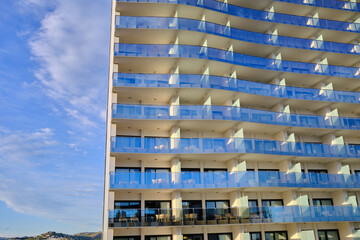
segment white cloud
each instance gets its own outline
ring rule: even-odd
[[[103,112],[106,107],[107,70],[109,37],[109,25],[110,1],[106,4],[104,1],[66,0],[53,1],[55,6],[53,11],[49,12],[41,22],[41,27],[31,40],[29,44],[34,58],[41,66],[34,73],[46,94],[62,106],[67,115],[73,119],[76,125],[88,127],[95,126],[97,122],[104,121]],[[40,5],[47,4],[40,0],[26,0],[28,3]]]

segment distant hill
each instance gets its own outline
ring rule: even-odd
[[[48,232],[34,237],[30,237],[24,236],[26,237],[10,238],[0,238],[0,240],[94,240],[101,239],[102,237],[102,233],[100,232],[89,232],[79,233],[72,235],[65,234],[61,233],[58,233],[51,231]]]

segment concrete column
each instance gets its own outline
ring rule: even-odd
[[[206,193],[201,193],[202,208],[203,210],[203,219],[206,220]],[[205,236],[205,231],[204,234]],[[207,236],[206,237],[207,239]]]
[[[112,190],[110,193],[109,191],[108,198],[108,209],[110,210],[114,210],[115,194]]]
[[[116,137],[116,124],[111,124],[111,131],[110,129],[111,133],[111,137]]]
[[[245,235],[244,232],[244,228],[243,226],[235,225],[237,226],[232,226],[232,230],[233,240],[242,240],[246,239],[244,235]],[[246,234],[250,237],[248,233]],[[246,238],[249,240],[250,240],[250,238]]]
[[[241,195],[240,191],[234,191],[229,194],[230,200],[231,212],[234,216],[240,216],[240,203]]]
[[[174,183],[176,184],[181,182],[181,163],[179,159],[179,157],[176,157],[171,160],[171,174],[172,172],[171,179],[172,183]]]
[[[140,228],[140,240],[145,240],[145,229],[144,228]]]
[[[141,175],[141,184],[145,184],[145,169],[146,161],[144,160],[140,160],[140,166],[142,174]]]
[[[112,172],[116,171],[115,170],[116,164],[116,158],[114,157],[110,157],[109,167],[109,171]]]
[[[173,231],[172,238],[174,240],[183,240],[182,229],[181,227],[175,227],[174,229],[173,227]]]
[[[170,132],[171,148],[171,149],[175,149],[179,147],[180,137],[180,128],[179,126],[175,126],[171,128]]]
[[[106,232],[106,234],[104,234],[103,239],[106,240],[113,240],[114,236],[114,230],[112,229],[108,229]]]
[[[297,197],[295,191],[290,191],[292,190],[288,191],[282,193],[284,204],[286,206],[292,206],[297,205]]]
[[[353,230],[350,222],[338,222],[337,224],[339,232],[340,238],[342,240],[353,240]]]
[[[288,224],[287,227],[288,236],[290,240],[301,240],[300,227],[295,223],[290,223],[292,224]],[[308,240],[307,238],[306,240]]]
[[[171,193],[172,199],[171,203],[173,211],[172,214],[174,218],[178,221],[180,221],[182,217],[182,198],[179,190],[177,190],[172,193],[172,195]]]
[[[179,96],[172,96],[169,103],[170,107],[169,112],[170,116],[178,116],[179,114],[179,110],[180,100]]]
[[[206,226],[204,226],[203,229],[204,236],[204,240],[208,240],[208,227]]]
[[[341,206],[346,204],[347,198],[347,192],[343,190],[339,190],[331,193],[333,200],[334,205]]]

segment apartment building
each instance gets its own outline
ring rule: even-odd
[[[318,0],[113,0],[111,30],[104,200],[103,239],[110,240],[260,240],[295,239],[314,240],[360,239],[360,84],[360,4],[355,1]]]

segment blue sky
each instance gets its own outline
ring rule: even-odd
[[[101,230],[103,186],[107,81],[110,9],[111,0],[0,0],[0,7],[0,82],[0,237],[35,235],[49,231],[72,233]]]

